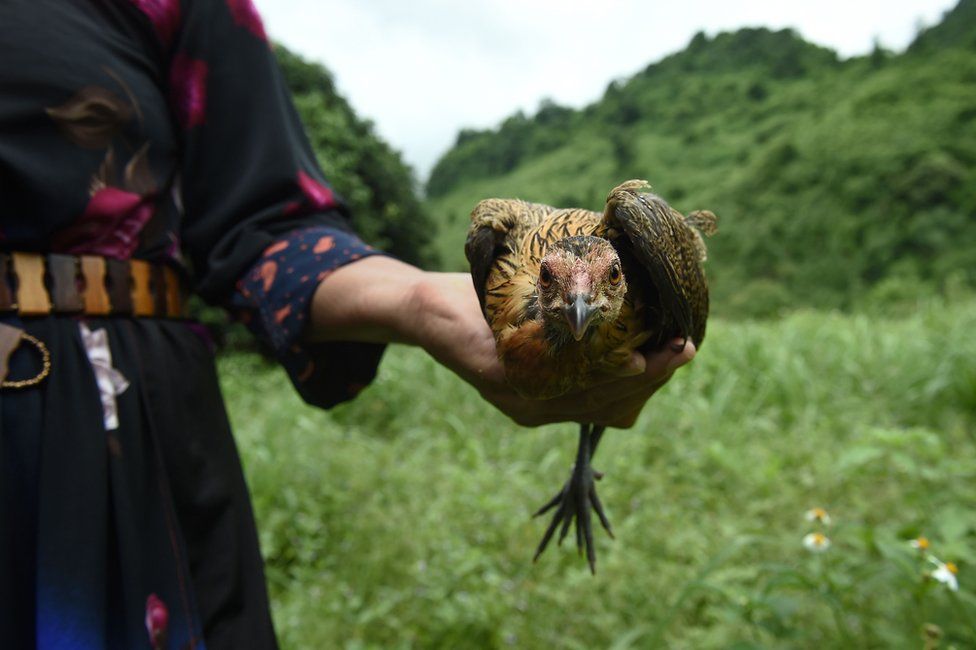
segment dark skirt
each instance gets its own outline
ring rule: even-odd
[[[275,644],[251,505],[220,392],[210,348],[187,323],[147,319],[86,319],[89,329],[107,329],[113,365],[131,384],[117,398],[119,427],[106,431],[100,395],[76,319],[55,317],[29,320],[5,319],[43,341],[51,352],[52,372],[38,387],[0,390],[0,640],[8,648],[274,648]],[[10,379],[33,376],[39,366],[37,354],[24,344],[11,357]]]

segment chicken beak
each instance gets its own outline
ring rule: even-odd
[[[567,295],[567,303],[563,309],[573,336],[576,341],[580,341],[583,337],[588,327],[598,310],[587,302],[586,296],[581,293],[576,293]]]

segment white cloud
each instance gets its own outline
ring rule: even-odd
[[[543,97],[578,108],[599,98],[611,79],[630,75],[670,53],[682,49],[699,29],[711,34],[747,26],[794,27],[808,40],[833,48],[845,57],[870,51],[876,38],[891,49],[902,49],[912,40],[919,22],[930,26],[955,4],[953,0],[919,0],[887,2],[880,0],[823,0],[812,2],[698,0],[684,3],[613,0],[602,2],[479,0],[452,2],[445,0],[255,0],[271,36],[307,58],[323,62],[334,74],[339,88],[361,116],[374,120],[378,130],[424,177],[439,155],[452,145],[458,129],[466,127],[487,128],[519,109],[532,114]]]

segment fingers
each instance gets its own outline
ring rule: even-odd
[[[513,399],[491,400],[519,424],[525,426],[534,426],[563,421],[591,422],[618,428],[629,428],[633,426],[647,400],[662,386],[666,383],[677,369],[691,361],[697,353],[694,344],[689,340],[682,346],[683,339],[675,339],[660,350],[646,354],[634,353],[622,372],[626,376],[617,376],[587,389],[547,400],[528,400],[512,395],[506,396]]]
[[[617,428],[629,428],[633,426],[648,399],[669,380],[677,369],[689,363],[696,355],[696,349],[691,340],[681,347],[682,339],[677,339],[662,349],[642,356],[645,364],[644,373],[635,377],[622,378],[558,400],[551,400],[558,417],[580,421],[584,420]]]
[[[661,350],[647,355],[645,377],[657,377],[668,376],[678,368],[688,363],[694,358],[696,351],[694,343],[689,340],[682,346],[677,347],[684,339],[675,339]]]
[[[692,360],[696,353],[696,348],[690,340],[686,342],[682,339],[675,339],[661,349],[645,354],[635,351],[630,356],[626,362],[600,377],[596,378],[592,385],[597,386],[604,384],[618,384],[621,379],[628,378],[636,379],[631,385],[641,385],[649,380],[654,380],[671,373],[679,367],[686,364]]]
[[[660,350],[646,355],[636,354],[644,365],[644,371],[636,376],[617,378],[565,396],[566,402],[571,402],[570,407],[574,406],[589,411],[611,402],[617,402],[633,397],[645,400],[668,381],[676,369],[690,362],[696,354],[695,346],[690,342],[679,352],[674,351],[669,345]],[[638,362],[630,361],[636,366]]]

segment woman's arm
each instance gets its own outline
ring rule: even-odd
[[[484,398],[518,423],[530,426],[562,421],[590,422],[625,428],[632,426],[646,401],[669,379],[674,370],[692,359],[696,351],[690,341],[681,353],[668,348],[645,356],[635,353],[628,367],[621,369],[621,375],[584,391],[548,400],[529,400],[518,395],[505,382],[504,371],[496,355],[494,339],[481,311],[469,274],[426,272],[388,257],[370,257],[339,268],[320,283],[313,297],[310,325],[305,336],[312,340],[340,340],[405,343],[419,346],[478,390]]]

